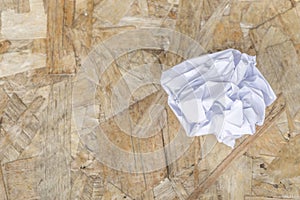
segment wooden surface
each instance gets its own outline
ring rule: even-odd
[[[233,0],[61,0],[0,0],[0,196],[0,200],[23,199],[100,199],[104,200],[119,199],[145,200],[160,199],[235,199],[257,200],[282,199],[300,199],[300,135],[300,86],[299,82],[300,52],[300,0],[263,0],[259,1]],[[178,121],[167,104],[167,96],[160,86],[159,80],[162,71],[175,65],[185,59],[228,48],[234,48],[257,57],[257,66],[270,83],[276,94],[282,94],[276,103],[270,106],[265,125],[257,129],[257,135],[239,139],[234,150],[216,141],[212,136],[189,138],[185,136]]]

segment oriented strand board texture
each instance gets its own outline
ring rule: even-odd
[[[105,0],[0,0],[0,200],[39,199],[72,200],[76,199],[107,200],[133,199],[138,200],[232,199],[259,200],[284,199],[300,199],[300,83],[300,0]],[[242,154],[218,143],[213,136],[191,138],[186,137],[177,119],[167,105],[167,97],[160,85],[160,73],[185,59],[229,48],[234,48],[257,57],[258,67],[277,93],[282,94],[280,100],[269,108],[265,128],[258,129],[261,136],[253,138],[243,138],[238,141]]]

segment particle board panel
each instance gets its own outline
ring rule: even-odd
[[[138,200],[171,199],[189,199],[190,195],[197,193],[198,199],[299,199],[300,178],[298,167],[300,118],[298,77],[300,52],[299,23],[300,2],[295,0],[264,0],[260,1],[236,0],[123,0],[0,0],[0,195],[0,199],[134,199]],[[259,128],[257,136],[239,139],[235,151],[218,142],[214,137],[206,136],[189,139],[183,134],[179,134],[180,124],[167,105],[167,96],[159,85],[160,73],[185,59],[228,48],[235,48],[257,57],[257,65],[277,94],[281,93],[286,102],[285,112],[271,120],[267,117],[265,126]]]

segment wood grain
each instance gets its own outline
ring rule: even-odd
[[[30,11],[30,7],[29,0],[17,0],[19,1],[11,0],[2,0],[0,6],[0,11],[3,10],[12,9],[16,11],[18,13],[25,13]]]
[[[3,200],[7,200],[7,195],[5,187],[3,174],[2,170],[2,166],[0,166],[0,194],[3,194],[1,195],[0,195],[0,199]]]
[[[0,44],[0,54],[6,53],[8,50],[11,44],[12,43],[8,40],[3,40],[5,41],[1,41]]]
[[[6,180],[6,184],[7,198],[8,200],[13,199],[40,199],[39,190],[39,184],[43,180],[40,175],[41,171],[38,165],[39,162],[37,157],[31,157],[33,158],[21,159],[9,162],[4,165],[3,174],[5,174]]]
[[[178,15],[179,15],[176,26],[179,31],[193,38],[197,35],[197,33],[200,29],[201,12],[200,11],[202,10],[203,2],[201,1],[196,0],[193,0],[189,1],[180,1],[179,4],[179,11]],[[192,26],[195,28],[191,29],[187,27],[191,27]],[[189,14],[193,12],[193,15]]]
[[[70,54],[69,49],[73,47],[68,39],[66,29],[72,25],[74,17],[74,12],[75,0],[64,0],[54,1],[48,0],[46,6],[47,4],[47,12],[48,16],[47,27],[47,40],[48,38],[47,47],[47,66],[49,70],[49,73],[54,74],[70,74],[75,72],[75,61],[74,52]]]
[[[41,192],[42,199],[70,199],[71,184],[70,159],[71,152],[70,151],[70,135],[71,103],[71,80],[68,78],[62,82],[51,85],[51,90],[49,96],[47,111],[44,115],[46,122],[44,129],[45,133],[43,134],[45,147],[43,154],[44,180]]]
[[[35,111],[40,107],[44,100],[41,96],[36,98],[29,106],[25,105],[23,101],[15,94],[13,94],[8,103],[7,107],[5,111],[5,115],[2,119],[2,123],[1,133],[4,135],[0,141],[0,148],[1,146],[0,157],[1,163],[5,163],[11,161],[16,160],[19,156],[24,150],[31,142],[35,136],[39,131],[40,122],[35,115],[34,109]]]

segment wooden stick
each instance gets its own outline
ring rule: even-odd
[[[202,193],[212,185],[216,182],[216,181],[229,166],[231,162],[232,162],[239,157],[245,153],[253,142],[267,131],[271,126],[279,117],[283,112],[285,109],[285,101],[282,95],[280,94],[275,102],[267,109],[265,123],[263,126],[257,127],[257,130],[255,134],[248,137],[242,142],[223,160],[209,175],[191,194],[188,198],[188,200],[193,200],[198,199],[199,195]]]

